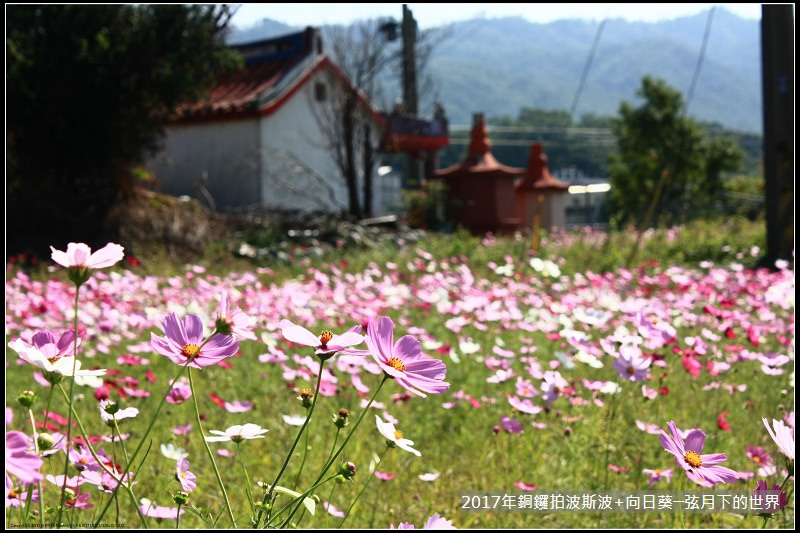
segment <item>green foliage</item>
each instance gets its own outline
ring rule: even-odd
[[[222,38],[230,12],[226,5],[18,5],[7,8],[7,98],[9,245],[10,250],[34,249],[38,239],[47,238],[48,244],[58,244],[69,239],[94,243],[114,234],[103,235],[106,216],[111,206],[129,191],[136,178],[131,169],[143,161],[156,142],[177,105],[197,97],[210,86],[218,69],[236,66],[237,60],[225,46]]]
[[[638,108],[626,101],[620,105],[620,117],[613,122],[613,130],[619,146],[619,153],[612,154],[610,163],[611,185],[610,197],[615,223],[619,225],[629,224],[644,225],[674,224],[697,217],[704,207],[712,206],[722,189],[722,173],[738,169],[743,156],[742,152],[730,138],[720,137],[708,140],[699,124],[684,115],[684,103],[679,92],[660,80],[645,76],[638,94],[644,101]]]

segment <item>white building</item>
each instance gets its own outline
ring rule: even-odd
[[[336,161],[330,133],[332,103],[344,93],[357,94],[359,111],[370,127],[374,147],[378,145],[385,120],[350,83],[342,72],[323,52],[319,30],[309,27],[305,31],[268,40],[236,46],[247,61],[244,69],[220,79],[205,100],[180,107],[176,118],[167,129],[161,152],[147,164],[160,183],[162,192],[203,198],[216,209],[226,211],[237,209],[309,209],[338,212],[348,210],[348,194],[346,185]],[[373,192],[372,213],[377,216],[387,212],[399,202],[399,188],[388,188],[381,184],[376,165],[372,168]],[[357,163],[359,198],[363,206],[363,166]],[[358,146],[355,160],[361,163],[363,146]]]

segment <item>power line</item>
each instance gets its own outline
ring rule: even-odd
[[[705,30],[700,52],[689,90],[687,94],[684,112],[688,113],[689,106],[691,102],[703,63],[712,24],[713,16],[715,10],[715,6],[712,6],[709,11]]]
[[[579,99],[581,94],[598,46],[606,20],[604,19],[599,26],[591,49],[577,88],[570,109],[570,117],[573,118],[577,107]]]

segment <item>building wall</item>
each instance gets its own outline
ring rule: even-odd
[[[236,208],[307,209],[341,212],[349,209],[346,185],[327,145],[328,141],[321,131],[313,106],[319,105],[315,98],[316,82],[325,83],[327,99],[339,85],[325,70],[321,70],[273,113],[258,118],[210,122],[168,127],[162,151],[146,165],[159,179],[163,193],[203,198],[201,183],[212,199],[211,203],[217,210],[231,210]],[[373,170],[373,215],[377,216],[388,213],[400,203],[400,190],[389,176],[390,183],[383,183],[376,164]],[[362,157],[358,146],[357,165],[359,173],[359,198],[363,205]],[[380,133],[375,126],[374,145],[378,145]]]
[[[148,162],[147,166],[158,178],[162,192],[178,196],[187,195],[200,199],[220,210],[257,204],[259,199],[259,178],[258,119],[208,122],[198,124],[173,126],[168,128],[160,152]],[[207,198],[200,185],[207,191],[212,201]]]
[[[264,206],[297,209],[309,209],[335,211],[347,211],[349,204],[346,184],[329,146],[330,140],[320,127],[320,119],[326,124],[331,114],[331,99],[337,97],[338,80],[334,80],[325,70],[318,72],[312,80],[304,85],[293,97],[272,114],[263,118],[260,125],[262,166],[261,199]],[[373,171],[373,215],[379,215],[387,213],[387,206],[399,202],[384,197],[391,188],[384,187],[375,164]],[[361,147],[357,146],[356,159],[359,199],[363,206],[363,175]],[[321,102],[316,99],[317,83],[325,84],[325,100]],[[374,145],[377,146],[380,132],[373,131]]]

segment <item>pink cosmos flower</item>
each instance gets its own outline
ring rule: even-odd
[[[43,475],[39,471],[43,463],[42,459],[35,454],[29,451],[29,442],[27,437],[24,433],[17,431],[10,431],[6,433],[6,460],[5,464],[6,468],[6,473],[14,476],[23,483],[28,484],[35,483],[43,479]]]
[[[641,381],[646,379],[651,362],[651,360],[642,356],[642,352],[640,348],[633,344],[623,344],[619,349],[619,353],[613,365],[621,378],[633,381]]]
[[[401,337],[394,343],[394,323],[389,317],[376,317],[368,323],[366,341],[369,351],[349,350],[345,353],[356,355],[363,355],[370,353],[386,375],[393,378],[402,386],[412,393],[422,397],[426,397],[426,393],[439,394],[449,389],[450,385],[443,381],[446,374],[446,367],[443,363],[422,353],[420,343],[415,337],[408,335]]]
[[[95,506],[88,502],[91,494],[87,492],[82,493],[76,492],[74,497],[66,499],[64,502],[66,507],[78,509],[82,509],[91,508]]]
[[[180,483],[183,491],[190,492],[196,489],[196,475],[189,471],[190,465],[189,461],[185,458],[176,462],[176,478]]]
[[[669,483],[672,473],[672,469],[643,469],[644,474],[648,475],[648,484],[652,485],[653,484],[665,478]]]
[[[763,447],[759,446],[749,445],[746,450],[747,457],[755,463],[761,466],[768,465],[772,464],[771,455],[764,450]]]
[[[124,255],[124,247],[114,243],[110,243],[101,249],[92,253],[90,247],[83,243],[69,243],[66,252],[60,251],[51,246],[52,255],[51,256],[53,260],[60,265],[68,268],[91,269],[96,269],[109,267],[120,261]]]
[[[516,396],[509,396],[507,399],[510,405],[515,409],[520,412],[528,414],[536,414],[542,411],[544,408],[534,405],[529,399],[521,399]]]
[[[256,335],[252,332],[256,322],[256,319],[247,315],[242,311],[238,307],[231,309],[229,299],[228,291],[223,291],[220,296],[220,302],[217,313],[216,323],[216,327],[219,332],[225,334],[233,334],[242,339],[257,340]]]
[[[190,399],[192,394],[190,385],[187,381],[182,380],[175,383],[167,395],[166,400],[167,403],[176,404],[180,404]]]
[[[544,394],[544,399],[548,402],[552,402],[556,400],[565,388],[569,386],[568,382],[564,379],[558,371],[545,371],[543,378],[543,383],[541,384],[541,388]]]
[[[332,516],[339,518],[345,517],[345,513],[337,508],[329,502],[323,502],[322,504],[324,509]]]
[[[162,322],[162,328],[165,334],[164,338],[158,336],[154,333],[151,334],[151,345],[152,349],[179,365],[187,365],[193,368],[201,368],[213,365],[237,353],[240,345],[234,336],[215,333],[208,341],[203,340],[204,327],[202,319],[198,315],[190,314],[181,321],[175,313],[170,313]]]
[[[27,501],[28,493],[19,487],[15,487],[13,482],[7,474],[5,477],[6,491],[6,508],[11,507],[19,508],[25,506]],[[38,490],[34,490],[31,495],[31,502],[39,502],[39,494]]]
[[[529,491],[537,490],[538,488],[539,487],[534,484],[529,484],[521,481],[517,481],[513,483],[516,487],[522,490]]]
[[[437,513],[436,513],[430,517],[423,526],[423,529],[456,529],[453,525],[451,520],[448,520],[441,516]]]
[[[738,476],[735,471],[718,465],[728,459],[725,453],[707,454],[702,454],[706,435],[701,429],[690,429],[684,441],[673,420],[667,424],[671,435],[662,430],[660,440],[663,447],[675,457],[677,463],[686,473],[690,480],[701,486],[711,487],[719,483],[732,483],[738,481]]]
[[[508,433],[514,434],[517,433],[521,433],[524,429],[522,425],[516,418],[506,417],[502,417],[501,422],[502,428]]]
[[[285,319],[280,322],[281,331],[285,339],[298,344],[311,347],[315,349],[315,354],[319,356],[330,356],[337,352],[342,352],[348,347],[359,344],[364,341],[364,337],[360,334],[361,326],[355,326],[346,332],[340,335],[335,335],[330,331],[326,330],[318,337],[304,327],[295,324]]]
[[[240,413],[247,412],[253,409],[254,405],[253,402],[245,400],[246,401],[239,401],[237,400],[233,402],[224,402],[223,406],[228,412],[233,413]]]
[[[145,498],[141,498],[140,503],[141,501],[140,509],[143,515],[151,518],[175,520],[180,516],[181,516],[185,513],[185,509],[180,509],[180,513],[178,513],[178,508],[167,507],[163,506],[158,506],[153,502]]]
[[[388,481],[394,479],[396,476],[396,474],[386,472],[378,471],[376,470],[374,473],[377,478],[384,481]]]
[[[784,422],[773,419],[773,428],[770,428],[767,418],[762,418],[764,424],[773,440],[777,445],[780,451],[787,457],[793,461],[795,457],[794,446],[794,433],[793,428],[788,427]]]
[[[182,435],[188,435],[193,427],[192,424],[188,424],[184,425],[180,425],[173,428],[172,431],[173,434],[181,436]]]

